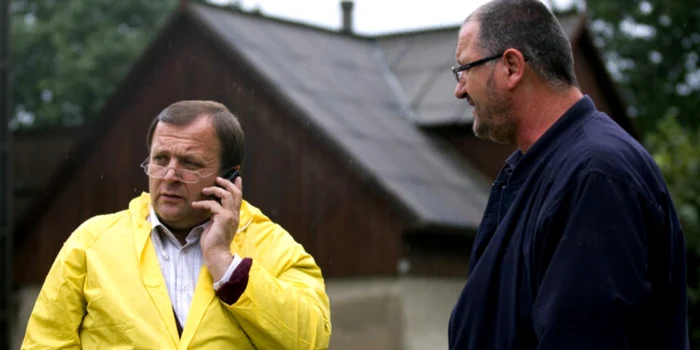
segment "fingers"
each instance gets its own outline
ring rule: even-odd
[[[242,177],[237,177],[234,181],[234,183],[220,177],[216,177],[216,183],[224,188],[226,193],[221,195],[222,201],[222,205],[228,207],[229,199],[231,204],[233,204],[234,208],[240,208],[242,200]]]
[[[216,201],[212,200],[202,200],[198,201],[195,201],[191,203],[192,208],[199,209],[207,210],[215,214],[221,212],[219,211],[223,210],[222,206],[217,203]]]
[[[242,193],[242,178],[239,176],[232,182],[220,177],[215,178],[216,183],[224,188],[228,191],[232,193],[236,193],[237,192]]]
[[[242,180],[240,177],[236,178],[234,183],[220,177],[216,177],[216,184],[220,186],[212,186],[202,189],[202,193],[208,196],[218,197],[220,200],[220,207],[228,208],[230,210],[235,210],[241,207],[242,199]],[[212,210],[216,202],[210,199],[211,200],[205,200],[194,202],[192,203],[194,208],[208,209],[215,213],[218,211]],[[202,203],[204,202],[210,202],[211,206],[203,207],[196,203]]]

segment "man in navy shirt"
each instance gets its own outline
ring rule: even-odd
[[[574,72],[570,43],[553,14],[538,0],[501,1],[495,0],[482,6],[467,18],[459,33],[455,57],[460,66],[453,69],[458,81],[454,94],[474,107],[474,131],[477,136],[497,142],[517,145],[518,150],[508,158],[494,185],[472,249],[469,279],[451,315],[449,329],[450,349],[486,350],[503,349],[596,349],[688,349],[686,278],[684,236],[667,187],[657,166],[646,150],[607,115],[597,110],[591,99],[579,90]]]

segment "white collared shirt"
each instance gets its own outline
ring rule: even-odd
[[[184,327],[188,315],[201,268],[204,264],[203,254],[199,242],[206,223],[193,228],[186,238],[186,242],[183,246],[172,233],[159,220],[152,207],[150,207],[150,213],[147,219],[152,225],[151,238],[155,248],[170,298],[173,307],[180,323]],[[212,286],[216,290],[229,280],[234,270],[242,260],[238,255],[234,255],[234,259],[223,277]]]

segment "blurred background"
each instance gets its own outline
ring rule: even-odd
[[[332,304],[333,335],[330,349],[446,349],[450,311],[466,281],[471,242],[485,206],[491,183],[512,148],[475,139],[471,131],[471,107],[453,97],[454,78],[451,72],[459,24],[484,1],[314,0],[207,1],[149,0],[0,0],[0,271],[0,349],[18,349],[35,297],[61,244],[81,222],[94,215],[125,209],[130,199],[147,190],[147,179],[138,165],[147,155],[144,135],[152,118],[170,103],[184,99],[214,99],[227,105],[240,119],[246,133],[245,198],[285,228],[312,253],[323,270]],[[682,0],[561,0],[544,2],[555,11],[573,46],[579,84],[598,106],[647,147],[662,168],[683,223],[687,241],[689,308],[692,349],[700,349],[698,282],[700,247],[700,62],[700,7],[695,1]]]

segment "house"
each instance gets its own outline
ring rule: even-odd
[[[449,313],[466,279],[471,239],[478,226],[489,193],[490,182],[512,148],[474,139],[470,129],[471,107],[453,97],[454,79],[451,72],[458,26],[376,36],[353,35],[348,19],[343,30],[335,31],[228,8],[183,2],[75,145],[69,155],[16,220],[15,276],[21,296],[20,318],[24,323],[40,285],[64,240],[83,221],[93,215],[125,209],[130,199],[147,190],[147,177],[138,166],[146,157],[145,133],[153,117],[168,104],[182,99],[212,99],[224,103],[239,117],[246,133],[245,198],[289,231],[316,258],[326,277],[331,300],[334,329],[331,349],[422,349],[446,347],[445,331]],[[632,134],[632,125],[588,34],[583,17],[575,16],[560,19],[575,47],[577,72],[583,90]],[[346,19],[351,16],[351,2],[343,1]]]

